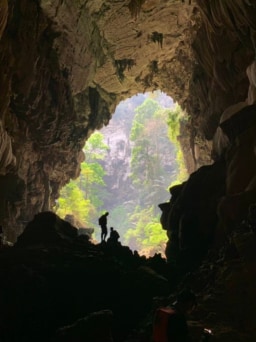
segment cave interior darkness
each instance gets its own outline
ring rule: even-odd
[[[5,342],[56,341],[111,341],[110,321],[114,342],[129,341],[129,335],[136,331],[135,341],[149,337],[150,315],[153,297],[174,295],[179,289],[190,287],[199,296],[199,305],[192,319],[198,323],[190,326],[196,336],[202,327],[213,327],[216,341],[256,341],[256,245],[254,219],[254,205],[256,201],[256,104],[256,3],[252,0],[172,0],[168,1],[156,0],[92,1],[0,0],[0,223],[6,243],[1,245],[0,256],[0,340]],[[146,260],[133,254],[124,246],[117,250],[93,246],[85,239],[78,239],[76,229],[55,215],[52,210],[62,187],[79,176],[81,163],[84,159],[83,146],[91,133],[107,125],[118,103],[138,93],[144,93],[160,89],[178,102],[189,118],[181,125],[179,138],[189,176],[187,181],[170,189],[170,201],[157,204],[162,212],[160,222],[168,237],[165,253],[167,261],[157,257]],[[103,295],[101,287],[103,283],[106,287]],[[145,324],[145,317],[149,317],[149,325]],[[95,329],[95,324],[100,324],[101,329]]]

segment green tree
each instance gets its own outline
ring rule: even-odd
[[[64,218],[67,214],[71,214],[79,221],[83,224],[89,226],[90,222],[89,218],[93,211],[93,207],[89,199],[85,199],[82,191],[79,187],[77,181],[72,180],[61,190],[60,197],[58,201],[58,206],[57,213],[59,216]]]
[[[180,122],[182,121],[186,121],[186,118],[184,113],[181,108],[177,103],[174,108],[168,112],[168,117],[167,121],[168,129],[168,134],[170,141],[172,141],[176,148],[176,158],[178,166],[178,172],[175,181],[172,182],[171,186],[177,184],[181,183],[185,180],[187,179],[188,174],[185,166],[184,159],[180,144],[178,138],[180,134]]]
[[[57,211],[57,214],[64,218],[66,214],[71,214],[75,216],[76,219],[80,221],[86,226],[92,226],[96,219],[99,211],[104,202],[100,195],[105,192],[100,190],[105,187],[104,177],[105,173],[103,166],[98,161],[103,160],[107,152],[108,146],[104,142],[102,133],[96,132],[91,135],[86,144],[84,150],[87,159],[81,165],[80,177],[77,179],[72,181],[62,189],[59,200],[59,207]]]
[[[97,217],[97,213],[104,204],[104,197],[106,185],[104,181],[104,177],[106,173],[103,167],[100,162],[103,161],[106,155],[109,148],[104,142],[104,138],[103,134],[99,132],[94,132],[87,141],[84,149],[86,160],[81,165],[80,183],[80,187],[82,190],[86,199],[90,199],[91,204],[94,206],[95,210],[94,209],[95,215],[91,216],[91,221],[95,221]]]
[[[135,228],[128,229],[124,237],[125,242],[133,249],[138,250],[150,250],[150,254],[163,252],[166,242],[167,238],[166,233],[162,228],[159,222],[159,217],[155,216],[153,206],[147,208],[142,210],[138,205],[133,215],[131,215],[130,220],[133,224]]]
[[[152,98],[144,101],[142,105],[137,108],[132,127],[130,138],[133,144],[131,160],[131,175],[138,194],[139,192],[136,210],[130,215],[131,227],[125,234],[125,241],[134,249],[142,251],[159,252],[163,252],[167,238],[166,233],[162,229],[156,209],[151,203],[160,203],[165,196],[167,186],[175,181],[179,182],[187,177],[187,175],[179,142],[178,137],[180,133],[180,120],[184,120],[184,115],[180,107],[176,105],[173,109],[167,108],[163,108]],[[166,159],[170,161],[165,164]]]
[[[97,131],[96,130],[90,137],[87,141],[84,150],[86,158],[86,162],[89,163],[96,160],[103,160],[105,157],[106,153],[109,149],[108,144],[107,146],[104,142],[104,138],[103,134]]]
[[[133,142],[131,160],[131,176],[134,184],[139,191],[138,204],[145,206],[161,201],[168,185],[174,177],[176,162],[174,157],[170,171],[170,162],[166,163],[166,156],[176,152],[175,145],[170,142],[167,133],[168,128],[167,123],[169,109],[163,108],[152,98],[148,98],[136,109],[136,113],[134,118],[130,136],[131,141]],[[166,184],[161,191],[159,186],[159,179],[166,179]]]
[[[105,172],[103,168],[99,163],[93,162],[89,163],[83,162],[81,165],[81,170],[79,184],[84,193],[84,196],[86,199],[90,198],[94,198],[95,205],[99,206],[102,205],[102,201],[98,199],[95,193],[95,190],[98,190],[98,185],[104,187],[105,183],[103,179]]]

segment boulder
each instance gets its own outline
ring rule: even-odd
[[[63,242],[72,242],[77,236],[77,229],[67,222],[58,217],[55,213],[51,212],[43,212],[36,215],[32,221],[28,223],[23,233],[19,236],[15,245],[17,247],[30,247],[40,245],[54,245],[59,244]]]

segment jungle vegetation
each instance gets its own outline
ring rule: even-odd
[[[179,106],[169,101],[164,93],[155,92],[150,94],[145,94],[131,102],[133,98],[126,100],[128,104],[121,103],[112,119],[119,121],[119,127],[121,120],[128,142],[129,150],[124,141],[119,141],[119,150],[125,158],[125,162],[119,159],[115,159],[115,155],[111,155],[110,137],[102,131],[93,133],[86,143],[84,150],[87,159],[81,164],[81,173],[79,178],[71,181],[67,186],[62,189],[58,205],[57,214],[64,218],[68,214],[74,216],[81,226],[88,227],[94,227],[96,232],[95,237],[99,242],[99,228],[97,224],[98,218],[103,211],[110,211],[108,227],[113,226],[118,230],[121,237],[121,243],[146,255],[152,255],[156,253],[164,253],[165,245],[167,240],[166,233],[162,228],[159,221],[160,217],[160,211],[158,204],[167,201],[169,197],[168,186],[185,181],[187,175],[178,138],[180,131],[180,121],[186,119]],[[116,170],[122,171],[122,164],[124,164],[126,175],[119,178],[117,186]],[[125,183],[122,187],[121,180],[125,178]]]

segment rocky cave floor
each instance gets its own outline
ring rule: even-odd
[[[180,272],[159,255],[148,258],[136,255],[128,247],[120,245],[112,246],[91,243],[86,237],[77,237],[77,230],[67,222],[62,220],[53,213],[47,212],[36,215],[28,225],[13,247],[2,246],[0,252],[0,342],[50,341],[52,342],[77,341],[100,342],[108,341],[121,342],[152,342],[152,323],[155,309],[160,306],[170,304],[179,290],[188,287],[194,291],[198,298],[198,305],[189,322],[193,341],[199,341],[204,326],[214,331],[213,341],[256,341],[247,319],[250,312],[247,301],[250,297],[246,295],[255,282],[254,272],[249,273],[249,268],[254,267],[256,239],[253,233],[245,229],[235,231],[221,247],[210,250],[202,262],[188,272]]]

